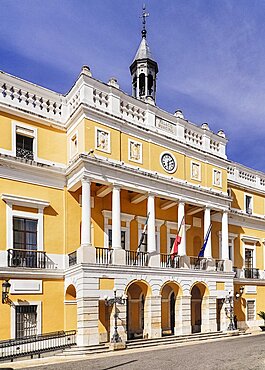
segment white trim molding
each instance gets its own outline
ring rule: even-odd
[[[38,199],[15,195],[9,194],[2,194],[0,199],[4,200],[8,205],[14,206],[12,205],[25,207],[36,208],[42,210],[50,205],[50,202],[48,201]]]

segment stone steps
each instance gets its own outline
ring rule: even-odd
[[[98,353],[102,353],[110,351],[109,346],[105,344],[98,344],[100,345],[82,346],[73,346],[64,350],[60,355],[67,356],[74,356],[91,354]]]
[[[143,339],[130,340],[126,342],[126,344],[128,349],[133,348],[138,348],[149,347],[153,346],[164,345],[180,343],[195,341],[214,339],[217,339],[225,337],[230,337],[229,333],[223,332],[207,332],[209,333],[204,333],[192,334],[176,336],[173,335],[159,338]]]

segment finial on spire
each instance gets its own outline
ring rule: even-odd
[[[145,38],[146,36],[147,31],[146,30],[146,19],[149,15],[150,14],[146,12],[146,6],[144,3],[142,9],[142,14],[140,18],[142,18],[143,27],[142,32],[142,37]]]

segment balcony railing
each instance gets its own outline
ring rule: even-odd
[[[148,266],[148,253],[146,252],[128,251],[126,251],[126,265],[137,266]]]
[[[176,256],[172,257],[172,255],[168,254],[160,254],[160,266],[164,268],[179,268],[180,266],[180,256]]]
[[[16,157],[18,157],[30,160],[34,160],[34,155],[33,151],[21,148],[18,148],[17,146],[16,151]]]
[[[201,257],[190,257],[190,268],[193,269],[203,270],[207,270],[207,266],[208,266],[207,262],[207,258]]]
[[[215,269],[216,271],[220,271],[220,272],[224,271],[224,260],[216,259],[215,262]]]
[[[38,268],[46,268],[47,263],[46,252],[42,251],[31,250],[17,249],[9,249],[7,250],[8,254],[8,266],[11,267],[17,267]]]
[[[260,275],[259,277],[259,269],[255,268],[245,268],[244,271],[244,277],[250,279],[259,279]]]
[[[32,358],[34,354],[38,355],[40,358],[40,354],[45,352],[52,351],[69,347],[76,344],[76,330],[70,331],[62,331],[27,337],[20,339],[15,339],[0,341],[0,360],[10,359],[11,361],[15,358],[26,356],[31,356]]]
[[[96,247],[96,263],[99,264],[103,264],[107,265],[112,264],[112,256],[113,250],[108,248],[104,248]]]
[[[68,255],[69,263],[69,267],[73,266],[77,264],[77,252],[75,251],[69,254]]]

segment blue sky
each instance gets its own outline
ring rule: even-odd
[[[173,113],[178,108],[182,109],[186,118],[199,125],[207,121],[214,133],[223,128],[229,140],[227,152],[229,159],[259,170],[265,171],[264,139],[265,131],[265,1],[261,0],[145,0],[150,16],[147,21],[148,41],[152,52],[159,65],[157,103],[159,107]],[[131,92],[131,84],[129,67],[140,42],[141,21],[139,17],[141,13],[142,1],[138,0],[0,0],[0,69],[12,74],[62,93],[67,92],[79,74],[82,65],[89,65],[95,78],[107,82],[111,76],[117,77],[122,91]]]

